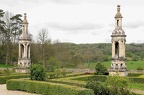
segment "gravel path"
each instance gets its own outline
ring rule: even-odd
[[[143,90],[133,89],[131,91],[137,94],[140,94],[144,95],[144,91]]]
[[[41,95],[39,94],[34,94],[20,91],[15,91],[7,90],[6,88],[6,84],[2,84],[4,85],[0,85],[0,95]]]

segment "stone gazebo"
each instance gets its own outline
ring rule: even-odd
[[[30,48],[31,38],[28,32],[28,23],[26,13],[24,13],[24,19],[22,25],[22,33],[19,37],[19,52],[18,63],[18,67],[16,68],[16,72],[22,73],[26,73],[29,72],[29,68],[31,64],[30,53]]]
[[[120,5],[117,5],[117,14],[115,16],[115,28],[111,36],[112,38],[112,56],[111,65],[111,69],[109,69],[109,74],[111,75],[118,74],[120,76],[127,76],[126,62],[125,53],[125,48],[126,36],[124,30],[122,28],[122,18],[123,18],[120,12]]]

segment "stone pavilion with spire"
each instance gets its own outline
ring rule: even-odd
[[[30,53],[30,48],[31,38],[28,32],[28,23],[26,13],[24,13],[24,17],[22,25],[22,32],[20,36],[19,37],[19,49],[18,64],[18,69],[17,67],[16,71],[21,73],[25,73],[29,71],[28,68],[29,68],[31,64]]]
[[[109,74],[111,75],[118,74],[120,76],[127,76],[126,61],[125,53],[125,49],[126,37],[125,32],[122,28],[122,18],[123,18],[120,12],[120,5],[117,5],[117,14],[115,16],[115,27],[114,32],[113,30],[111,37],[113,38],[111,39],[112,45],[112,53],[111,68],[109,70]]]

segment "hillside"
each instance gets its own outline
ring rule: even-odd
[[[63,43],[68,49],[75,53],[75,55],[80,57],[84,60],[83,61],[87,62],[100,61],[107,61],[111,59],[111,43],[105,43],[89,44],[77,44],[67,43]],[[132,61],[143,60],[144,58],[144,44],[138,44],[132,43],[130,44],[126,44],[126,55],[127,61]]]

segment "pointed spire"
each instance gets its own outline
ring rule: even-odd
[[[120,12],[120,5],[117,5],[117,15],[116,13],[115,18],[123,18]]]
[[[23,24],[28,24],[26,13],[24,13],[24,17]]]
[[[22,34],[26,33],[27,35],[28,33],[28,23],[26,13],[24,13],[24,17],[23,21],[22,25],[23,24]]]
[[[125,33],[123,29],[122,28],[122,18],[123,18],[120,12],[120,5],[117,5],[117,14],[115,16],[115,28],[112,34],[113,35],[124,35],[125,37]]]
[[[19,37],[19,40],[25,40],[23,39],[28,40],[29,40],[30,42],[31,38],[28,32],[28,23],[26,13],[24,13],[24,17],[22,25],[22,33]]]

